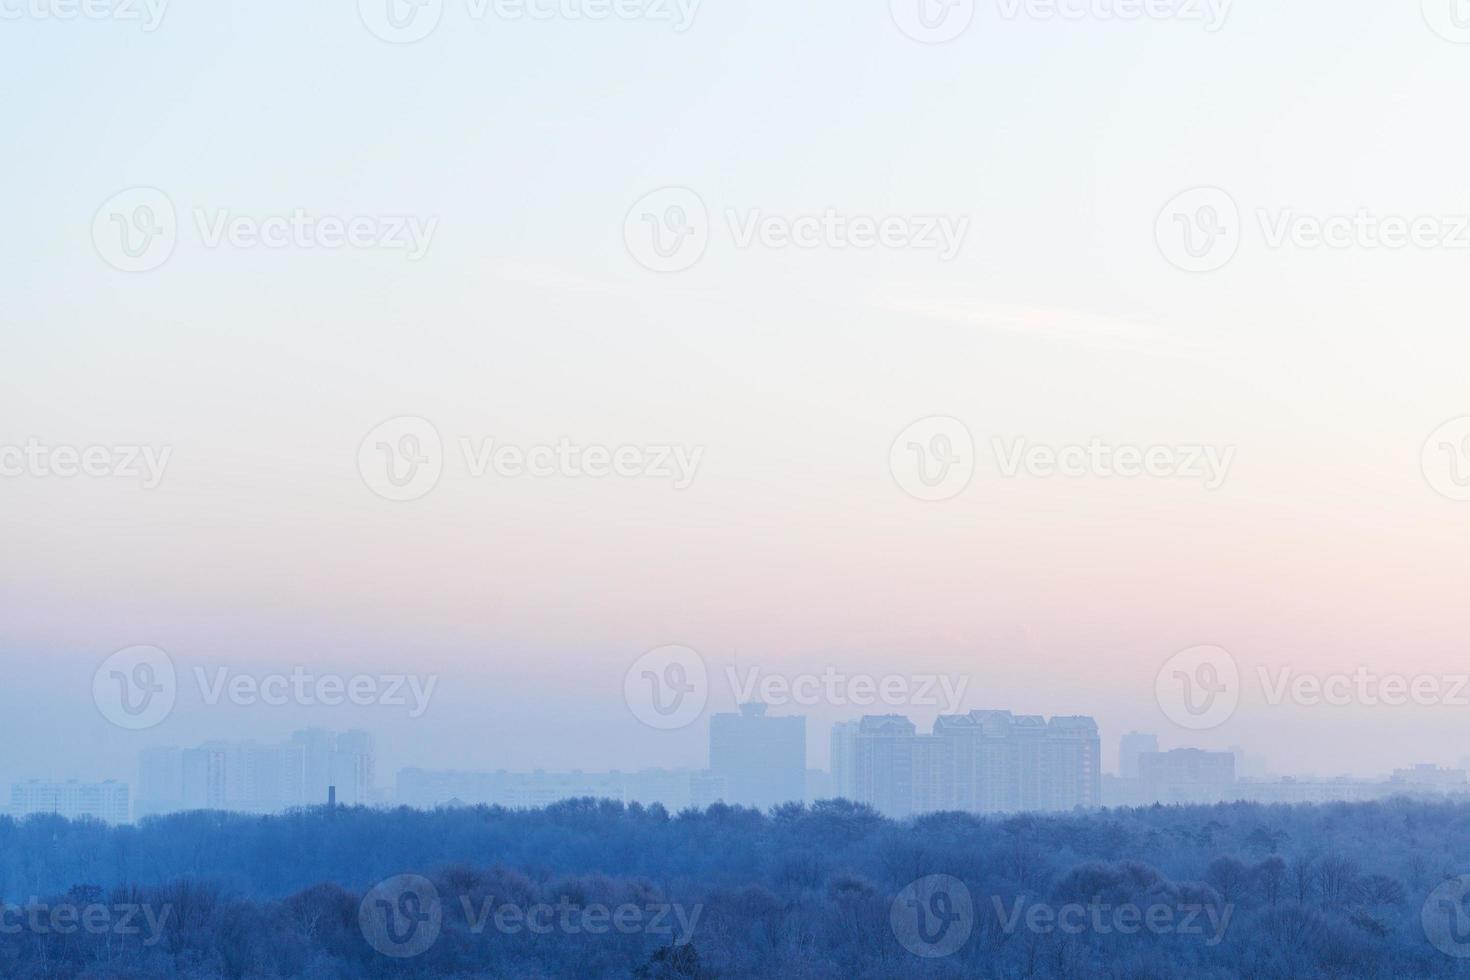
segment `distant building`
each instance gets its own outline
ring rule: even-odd
[[[727,795],[724,802],[765,810],[780,803],[805,801],[806,797],[806,719],[802,716],[769,716],[763,703],[749,703],[740,706],[740,713],[714,714],[710,721],[710,772],[725,781]]]
[[[10,811],[12,817],[21,818],[36,814],[55,814],[70,819],[91,818],[111,824],[125,824],[130,822],[130,797],[128,784],[110,780],[98,783],[71,781],[60,782],[54,781],[32,780],[12,785]]]
[[[1470,782],[1464,769],[1441,768],[1431,764],[1418,764],[1411,768],[1394,770],[1390,778],[1391,783],[1418,788],[1430,788],[1449,792],[1470,790]]]
[[[860,725],[860,721],[847,721],[834,724],[831,730],[829,754],[829,764],[832,780],[832,789],[834,797],[852,800],[856,798],[856,741]]]
[[[1069,810],[1075,807],[1097,807],[1102,803],[1099,732],[1093,718],[1018,716],[1006,711],[972,711],[966,715],[940,716],[929,735],[919,735],[910,719],[896,715],[863,717],[854,740],[855,800],[872,805],[882,813],[897,818],[941,810],[992,813]]]
[[[809,803],[836,798],[837,795],[834,790],[834,782],[830,773],[824,770],[808,769],[806,773],[806,787],[805,802]]]
[[[871,805],[881,813],[898,818],[910,816],[915,812],[915,795],[932,796],[932,787],[916,795],[914,787],[915,768],[924,769],[920,756],[929,754],[920,745],[914,724],[905,717],[896,715],[862,717],[855,740],[854,800]]]
[[[364,731],[337,733],[321,730],[306,730],[281,743],[232,742],[217,740],[189,748],[151,748],[140,752],[138,817],[197,809],[222,809],[267,814],[295,807],[325,804],[329,786],[337,786],[337,800],[344,805],[368,804],[379,798],[375,788],[375,755],[372,737]]]
[[[1266,757],[1262,755],[1248,753],[1242,748],[1238,746],[1232,746],[1230,750],[1236,757],[1236,773],[1237,779],[1252,778],[1267,778],[1269,774],[1269,766]]]
[[[373,737],[365,731],[355,730],[337,735],[329,763],[329,784],[336,786],[337,800],[344,805],[365,805],[372,802],[376,783],[375,762],[375,745]]]
[[[1204,804],[1221,802],[1232,798],[1236,785],[1235,756],[1232,752],[1213,752],[1190,748],[1184,748],[1163,752],[1142,753],[1139,758],[1139,782],[1144,801],[1168,804]]]
[[[1159,751],[1157,735],[1135,732],[1130,732],[1122,736],[1120,741],[1119,774],[1124,779],[1137,779],[1139,775],[1139,756],[1145,753],[1155,753]]]

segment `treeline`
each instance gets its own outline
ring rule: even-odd
[[[532,812],[492,808],[302,811],[269,818],[205,812],[151,819],[133,828],[44,817],[0,821],[0,977],[57,980],[232,980],[373,978],[727,980],[739,978],[981,978],[987,980],[1381,980],[1470,977],[1470,910],[1458,876],[1470,874],[1470,804],[1407,801],[1291,807],[1243,804],[992,818],[947,813],[897,823],[844,800],[782,807],[768,814],[724,806],[672,815],[660,808],[579,799]]]

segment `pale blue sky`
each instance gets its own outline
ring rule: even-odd
[[[940,47],[909,40],[877,0],[704,2],[687,33],[658,23],[474,22],[451,0],[439,30],[416,45],[384,44],[343,0],[312,9],[276,0],[244,7],[175,2],[153,33],[119,22],[0,21],[7,233],[0,237],[4,363],[0,442],[165,443],[176,450],[167,481],[154,492],[111,481],[0,480],[0,655],[10,677],[0,712],[24,722],[0,761],[0,777],[127,774],[141,745],[350,722],[384,730],[383,771],[461,750],[464,766],[699,764],[704,736],[647,733],[617,700],[623,669],[644,650],[672,641],[782,669],[921,667],[973,673],[972,706],[1099,716],[1109,749],[1128,728],[1156,730],[1176,744],[1241,744],[1259,752],[1298,739],[1301,768],[1377,771],[1418,759],[1454,762],[1464,711],[1313,715],[1245,703],[1233,725],[1204,737],[1170,732],[1150,701],[1154,669],[1178,648],[1220,642],[1246,662],[1452,668],[1462,647],[1465,509],[1434,494],[1419,472],[1420,444],[1445,419],[1470,414],[1464,293],[1470,250],[1268,249],[1255,213],[1470,215],[1463,113],[1470,49],[1436,36],[1414,2],[1236,2],[1218,33],[1193,23],[1007,20],[985,1],[967,33]],[[143,642],[185,661],[280,665],[304,661],[434,670],[459,679],[421,722],[184,709],[163,729],[119,738],[86,698],[91,671],[112,650]],[[446,436],[702,445],[706,467],[691,490],[592,481],[444,482],[429,499],[396,508],[366,493],[354,464],[359,439],[386,417],[430,417]],[[928,414],[962,418],[981,439],[1235,444],[1239,461],[1225,488],[984,480],[942,507],[897,494],[885,464],[895,434]],[[795,216],[833,208],[850,215],[943,214],[970,219],[964,251],[948,264],[927,252],[738,250],[723,225],[725,209]],[[430,253],[203,248],[192,209],[249,214],[421,215],[439,220]],[[643,194],[673,184],[698,191],[717,224],[707,254],[692,270],[659,276],[635,263],[623,241],[624,215]],[[161,269],[128,275],[103,263],[89,233],[95,211],[116,192],[141,184],[165,190],[181,214],[180,244]],[[1183,189],[1225,188],[1246,216],[1239,256],[1217,273],[1187,274],[1162,257],[1154,218]],[[584,724],[527,740],[540,711],[570,712]],[[62,720],[78,737],[60,745],[43,732]]]

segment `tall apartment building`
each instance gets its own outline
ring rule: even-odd
[[[1078,806],[1093,807],[1101,804],[1100,743],[1096,724],[1091,718],[1018,716],[1006,711],[973,711],[965,715],[939,717],[930,735],[921,735],[907,718],[895,715],[863,717],[854,740],[855,800],[870,804],[886,815],[900,817],[940,810],[958,810],[979,813],[1068,810]]]
[[[845,721],[833,725],[830,738],[829,765],[832,783],[832,791],[835,797],[851,800],[856,798],[856,741],[861,721]]]
[[[1120,741],[1119,774],[1123,779],[1137,779],[1139,775],[1139,757],[1145,753],[1155,753],[1159,751],[1157,735],[1135,732],[1130,732],[1122,736]]]
[[[764,809],[787,802],[803,802],[806,797],[806,720],[804,716],[769,716],[763,703],[749,703],[740,706],[740,712],[715,714],[710,719],[710,773],[725,782],[727,803]]]
[[[10,816],[21,818],[35,814],[54,814],[71,819],[91,818],[111,824],[125,824],[130,822],[130,797],[128,784],[110,780],[98,783],[71,781],[52,781],[31,780],[13,784],[11,791]]]
[[[1139,758],[1139,781],[1143,802],[1171,804],[1205,804],[1225,801],[1231,798],[1236,785],[1235,756],[1232,752],[1212,752],[1188,747],[1164,752],[1143,753]]]

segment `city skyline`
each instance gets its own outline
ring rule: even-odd
[[[708,718],[705,766],[667,768],[636,761],[612,770],[445,766],[426,760],[396,769],[390,783],[377,761],[375,736],[365,731],[299,730],[281,742],[216,739],[193,746],[156,746],[141,750],[132,775],[91,782],[73,777],[32,778],[11,783],[10,815],[45,813],[129,820],[199,809],[271,813],[333,801],[342,806],[496,805],[531,809],[582,796],[661,805],[672,812],[723,803],[768,810],[784,803],[844,799],[868,805],[887,817],[903,818],[944,811],[1005,814],[1168,804],[1183,805],[1238,801],[1297,803],[1376,800],[1401,795],[1470,794],[1470,754],[1448,766],[1411,759],[1369,776],[1277,770],[1269,757],[1253,756],[1236,746],[1220,752],[1134,730],[1108,740],[1090,716],[1049,718],[990,709],[937,717],[927,734],[904,714],[865,714],[831,725],[825,769],[807,747],[808,717],[800,713],[770,714],[764,702],[748,702]],[[1116,743],[1116,766],[1102,766],[1102,745]]]

